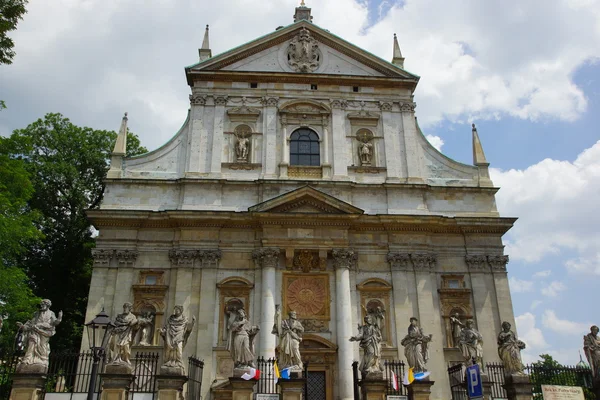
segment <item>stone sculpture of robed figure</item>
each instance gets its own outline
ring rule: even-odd
[[[280,369],[291,368],[292,372],[301,372],[303,368],[299,347],[299,343],[303,340],[301,336],[304,331],[302,324],[297,319],[296,311],[289,311],[287,320],[281,320],[280,306],[276,304],[275,324],[271,332],[279,337],[279,349],[278,364]]]
[[[25,354],[17,368],[17,372],[24,373],[46,373],[48,366],[48,360],[50,352],[49,340],[55,333],[55,328],[62,320],[62,311],[58,312],[58,317],[49,309],[52,303],[49,299],[43,299],[40,304],[40,310],[34,313],[33,318],[24,324],[17,322],[19,329],[19,333],[24,336],[23,340],[27,345]]]
[[[408,334],[401,340],[401,345],[405,347],[405,351],[404,352],[410,368],[412,367],[414,372],[423,372],[427,371],[426,364],[429,358],[428,345],[432,338],[432,334],[426,336],[423,332],[422,328],[418,326],[418,319],[413,316],[410,320],[410,324],[408,328]]]
[[[598,326],[594,325],[590,328],[590,333],[584,336],[584,351],[592,372],[595,381],[598,382],[600,381],[600,337],[598,337],[599,330]]]
[[[113,323],[114,326],[110,332],[111,334],[108,346],[109,351],[108,363],[106,368],[107,372],[118,373],[131,373],[133,368],[130,360],[131,352],[131,348],[134,338],[134,331],[137,327],[137,318],[132,312],[132,304],[128,302],[123,304],[123,313],[117,315]]]
[[[260,328],[257,326],[252,326],[248,320],[244,309],[240,309],[232,312],[234,314],[229,321],[227,326],[228,332],[227,350],[229,350],[234,363],[234,369],[244,369],[250,367],[255,368],[254,340]]]
[[[381,332],[378,326],[373,324],[373,317],[369,314],[364,317],[365,325],[358,325],[359,335],[351,337],[349,341],[358,341],[360,346],[363,350],[363,356],[359,368],[361,371],[363,379],[382,379],[383,375],[383,369],[380,362],[381,356],[381,345],[382,337]]]
[[[164,327],[160,329],[160,334],[164,341],[164,363],[161,367],[161,374],[170,375],[185,375],[185,370],[183,359],[183,350],[187,342],[189,336],[195,324],[195,317],[192,318],[191,323],[183,314],[183,306],[175,306],[173,313],[167,320]]]
[[[520,340],[518,340],[515,334],[511,329],[511,324],[506,321],[502,323],[502,330],[498,336],[498,354],[504,365],[504,371],[506,375],[515,374],[523,374],[523,365],[521,361],[520,351],[525,349],[525,343]]]

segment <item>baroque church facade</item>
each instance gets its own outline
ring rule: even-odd
[[[244,307],[250,321],[261,328],[256,341],[256,355],[268,358],[276,356],[276,337],[271,333],[277,304],[285,315],[294,309],[305,329],[301,346],[302,358],[309,361],[309,372],[326,385],[326,400],[353,398],[351,363],[360,358],[358,346],[349,340],[367,312],[382,315],[383,359],[405,360],[401,339],[405,336],[410,318],[417,317],[425,333],[434,335],[429,347],[433,398],[451,398],[446,367],[463,359],[453,340],[451,318],[472,319],[484,338],[484,361],[498,361],[495,337],[503,320],[515,325],[501,236],[511,228],[516,219],[500,217],[495,204],[495,192],[477,130],[473,127],[473,166],[456,162],[440,153],[427,141],[417,123],[413,95],[420,77],[407,72],[395,36],[393,61],[389,63],[313,24],[309,7],[298,7],[292,24],[212,58],[207,29],[198,63],[184,69],[191,89],[189,115],[175,137],[156,150],[136,157],[126,157],[126,116],[123,121],[111,160],[102,207],[87,214],[100,233],[97,242],[86,320],[90,320],[104,307],[112,317],[119,313],[124,302],[131,302],[137,316],[152,315],[152,328],[147,338],[137,341],[133,351],[163,350],[158,331],[175,305],[183,305],[186,315],[197,320],[184,354],[205,360],[203,398],[210,399],[232,374],[233,364],[226,347],[226,320],[230,312]]]

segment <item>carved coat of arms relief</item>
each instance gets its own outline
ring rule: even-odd
[[[288,64],[295,72],[314,72],[319,66],[321,61],[318,46],[318,42],[311,36],[309,31],[305,28],[302,28],[300,32],[292,39],[288,47]]]

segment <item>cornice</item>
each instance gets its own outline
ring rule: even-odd
[[[399,215],[325,214],[251,212],[180,211],[182,210],[151,212],[145,212],[126,210],[88,210],[87,214],[96,228],[166,228],[170,229],[189,228],[242,229],[260,229],[264,226],[274,225],[295,227],[306,226],[328,226],[351,231],[375,231],[465,234],[481,234],[504,235],[513,225],[517,218],[489,217],[459,217]]]

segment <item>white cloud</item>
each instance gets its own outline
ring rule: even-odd
[[[507,251],[513,260],[523,260],[527,262],[537,262],[549,255],[559,254],[567,250],[576,252],[576,257],[566,263],[567,270],[573,273],[584,273],[600,275],[600,215],[597,211],[597,200],[600,189],[600,140],[583,152],[573,161],[546,159],[523,170],[502,171],[497,169],[491,169],[491,176],[495,185],[502,188],[496,197],[500,213],[507,216],[518,215],[523,217],[508,234],[506,239]],[[551,261],[545,265],[553,269],[556,265]]]
[[[542,352],[549,347],[543,334],[542,330],[536,327],[536,318],[534,314],[527,312],[515,318],[519,338],[526,343],[526,349],[521,353],[523,362],[530,363],[537,360]]]
[[[553,281],[541,289],[541,293],[546,296],[550,297],[554,297],[558,296],[559,293],[567,289],[566,288],[566,287],[562,282],[558,281]]]
[[[534,273],[533,276],[535,278],[545,278],[550,276],[552,272],[551,270],[544,270]]]
[[[542,301],[540,300],[535,300],[531,303],[530,308],[532,311],[536,309],[538,306],[542,304]]]
[[[50,2],[29,2],[27,15],[14,35],[17,54],[14,64],[2,71],[0,83],[10,111],[2,125],[9,128],[22,127],[49,111],[61,111],[76,123],[117,130],[122,113],[129,110],[131,129],[140,135],[144,144],[152,149],[162,144],[175,133],[185,118],[189,92],[182,68],[195,62],[206,22],[211,25],[211,46],[214,54],[225,51],[292,22],[291,15],[298,3],[294,0],[274,0],[257,5],[245,0],[218,2],[153,2],[151,7],[141,0],[57,0]],[[600,15],[599,0],[558,0],[549,8],[545,0],[493,2],[474,0],[462,0],[460,6],[443,0],[409,0],[380,7],[386,13],[371,27],[367,2],[348,0],[323,0],[312,5],[314,23],[387,60],[391,60],[393,32],[397,33],[406,62],[406,68],[422,77],[415,96],[420,123],[426,128],[444,119],[455,120],[494,118],[505,115],[534,120],[543,119],[574,120],[585,110],[587,102],[583,92],[572,80],[574,71],[584,63],[600,57],[600,36],[597,22]],[[340,18],[339,10],[344,10],[344,18]],[[247,22],[261,20],[260,24]]]
[[[542,317],[542,323],[544,327],[549,329],[560,334],[568,336],[582,336],[589,332],[589,329],[592,324],[590,323],[581,323],[559,318],[556,314],[554,310],[545,310]]]
[[[426,135],[427,140],[429,141],[431,145],[437,149],[438,151],[442,151],[442,147],[444,144],[444,142],[442,138],[438,136],[432,135]]]
[[[529,292],[533,290],[533,281],[521,280],[514,277],[509,278],[509,283],[511,292],[520,293]]]

